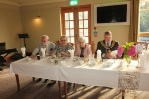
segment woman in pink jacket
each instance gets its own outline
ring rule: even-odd
[[[91,47],[91,45],[87,44],[86,41],[85,37],[81,36],[80,38],[79,36],[78,42],[79,40],[79,44],[77,44],[76,51],[75,52],[75,56],[79,56],[83,58],[84,61],[87,61],[89,59],[89,55],[92,54]]]

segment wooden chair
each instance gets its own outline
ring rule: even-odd
[[[75,44],[74,43],[70,43],[74,49],[75,51]]]
[[[95,45],[93,40],[92,42],[91,40],[91,45],[90,43],[91,46],[91,50],[93,55],[95,53],[94,46]]]
[[[149,43],[145,42],[135,42],[136,45],[139,44],[143,45],[142,44],[146,47],[143,49],[147,50],[148,49],[148,45]]]
[[[135,45],[141,44],[142,45],[143,44],[144,45],[144,49],[147,50],[148,49],[148,45],[149,43],[145,42],[135,42]],[[132,57],[133,60],[137,60],[138,58],[138,52],[136,55]]]

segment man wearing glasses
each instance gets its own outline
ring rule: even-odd
[[[110,31],[106,31],[104,34],[104,40],[98,42],[97,47],[95,54],[97,57],[97,51],[100,50],[101,50],[101,54],[102,58],[109,59],[110,59],[113,58],[111,59],[116,58],[116,55],[117,53],[113,51],[116,51],[119,45],[119,43],[117,41],[113,40],[112,39],[112,33]]]
[[[33,52],[31,56],[32,59],[34,57],[38,54],[42,56],[41,48],[46,48],[45,55],[47,56],[51,55],[55,48],[55,44],[54,43],[49,41],[49,37],[47,35],[43,35],[41,39],[41,42],[38,46]]]

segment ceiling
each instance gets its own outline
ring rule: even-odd
[[[0,0],[0,2],[10,4],[19,6],[28,5],[33,5],[37,4],[50,3],[55,2],[68,1],[66,0]]]

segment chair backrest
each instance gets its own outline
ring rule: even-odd
[[[75,44],[73,43],[69,43],[74,47]]]
[[[95,53],[94,46],[94,44],[95,46],[94,41],[90,41],[92,42],[88,44],[92,45],[91,46],[91,50],[93,54]]]
[[[74,43],[70,43],[74,49],[75,51],[75,44]]]
[[[135,42],[136,45],[139,44],[143,45],[142,44],[145,46],[145,50],[149,49],[148,48],[148,45],[149,43],[145,42]]]

